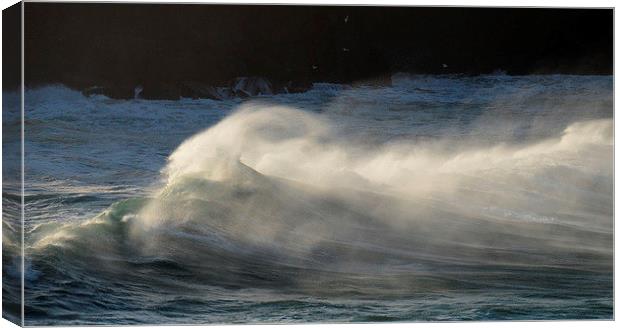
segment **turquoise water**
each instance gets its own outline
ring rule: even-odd
[[[62,86],[49,86],[26,91],[25,321],[26,325],[343,322],[477,320],[613,319],[613,124],[612,76],[411,76],[398,74],[390,87],[351,87],[318,83],[308,93],[219,101],[183,99],[179,101],[112,100],[102,96],[86,97]],[[4,221],[4,275],[20,276],[15,222]],[[19,193],[5,179],[4,204],[19,206]],[[5,302],[18,295],[15,286],[4,286]],[[4,123],[5,127],[20,126],[17,121]]]

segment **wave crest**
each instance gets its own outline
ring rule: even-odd
[[[422,285],[410,283],[412,277],[434,277],[443,281],[427,285],[444,288],[457,272],[483,266],[490,272],[506,267],[575,269],[606,272],[612,265],[611,192],[612,120],[580,122],[568,126],[562,135],[533,143],[461,146],[444,142],[423,143],[404,142],[377,144],[360,144],[339,134],[337,125],[317,115],[290,108],[253,105],[241,109],[215,126],[185,141],[170,157],[164,172],[167,184],[151,198],[120,202],[86,224],[66,226],[40,234],[39,248],[68,247],[79,253],[86,249],[100,261],[119,261],[133,265],[146,259],[159,270],[184,270],[216,284],[244,283],[258,281],[324,289],[316,285],[322,276],[334,283],[346,274],[348,286],[359,286],[352,277],[359,275],[381,279],[398,291],[405,280],[411,289]],[[473,283],[476,279],[473,273],[465,279]]]

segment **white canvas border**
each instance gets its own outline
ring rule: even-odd
[[[237,4],[305,4],[340,5],[427,6],[463,6],[474,7],[478,6],[493,7],[562,7],[579,8],[584,7],[615,8],[615,1],[605,0],[547,0],[543,1],[537,0],[410,0],[339,0],[335,1],[323,0],[288,0],[284,1],[254,0],[186,1],[182,0],[134,0],[130,1],[62,0],[62,2],[103,2],[148,3],[214,3]],[[541,327],[558,328],[590,327],[595,328],[616,326],[616,321],[565,321],[498,321],[415,323],[348,324],[314,324],[292,325],[206,325],[197,327],[261,328],[277,328],[292,327],[315,328],[367,328],[371,327],[382,328],[401,328],[409,327],[416,328],[433,327],[450,328],[454,327],[467,328],[477,327],[486,328],[496,327],[503,328]],[[618,139],[615,133],[618,122],[615,118],[616,114],[615,99],[618,92],[618,78],[615,72],[615,64],[618,60],[618,54],[615,47],[618,36],[618,26],[614,12],[614,145]],[[614,150],[614,214],[616,211],[619,197],[615,190],[618,179],[615,173],[619,165]],[[12,0],[0,0],[1,8],[7,8],[17,2]],[[0,328],[15,327],[15,325],[6,320],[0,319]],[[615,314],[618,286],[614,282],[614,309]],[[618,245],[614,242],[614,264],[618,249]],[[619,273],[614,269],[614,281],[618,281]],[[1,139],[2,119],[0,114],[0,141]],[[188,326],[170,326],[165,327],[180,328]],[[140,326],[144,327],[163,327],[161,326]],[[2,165],[0,160],[0,173]],[[614,228],[614,241],[616,233]],[[2,49],[0,44],[0,54]]]

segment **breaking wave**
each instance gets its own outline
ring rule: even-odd
[[[531,287],[546,289],[574,283],[570,274],[577,272],[595,275],[612,270],[612,171],[613,124],[609,119],[578,122],[567,126],[561,135],[530,143],[504,143],[489,145],[399,141],[377,144],[363,144],[340,135],[336,126],[322,116],[286,107],[249,104],[211,128],[186,140],[172,153],[162,174],[164,186],[150,197],[122,200],[86,223],[43,223],[31,231],[29,252],[38,260],[52,263],[50,270],[70,270],[76,266],[133,281],[148,281],[162,288],[176,288],[191,281],[226,287],[275,287],[296,292],[324,295],[360,295],[369,297],[427,291],[498,287],[520,288]],[[558,273],[554,280],[525,278],[540,277],[540,271]],[[163,282],[165,275],[176,276],[175,283]]]
[[[60,85],[26,90],[26,111],[25,244],[25,308],[27,325],[262,323],[402,320],[597,319],[613,317],[613,79],[609,76],[418,76],[394,75],[391,86],[316,84],[309,92],[226,100],[182,99],[178,101],[116,100],[101,96],[88,97]],[[5,179],[3,203],[7,209],[3,223],[3,275],[13,283],[3,287],[4,303],[15,313],[21,313],[21,185]],[[6,131],[19,132],[19,115],[4,121]],[[19,150],[19,137],[6,143]]]

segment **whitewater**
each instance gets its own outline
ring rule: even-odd
[[[430,76],[395,74],[391,86],[352,86],[318,83],[308,92],[226,100],[182,99],[178,101],[116,100],[97,95],[88,97],[59,84],[26,90],[25,100],[25,321],[26,325],[263,323],[491,320],[613,319],[613,77],[605,76],[532,75]],[[18,224],[4,218],[3,223],[3,275],[20,275]],[[3,205],[16,209],[20,200],[16,181],[4,179]],[[2,292],[9,297],[19,295],[18,286],[5,286]],[[21,122],[4,120],[4,129],[18,129]],[[20,95],[4,92],[4,98],[17,103]],[[9,148],[20,141],[4,140]]]

